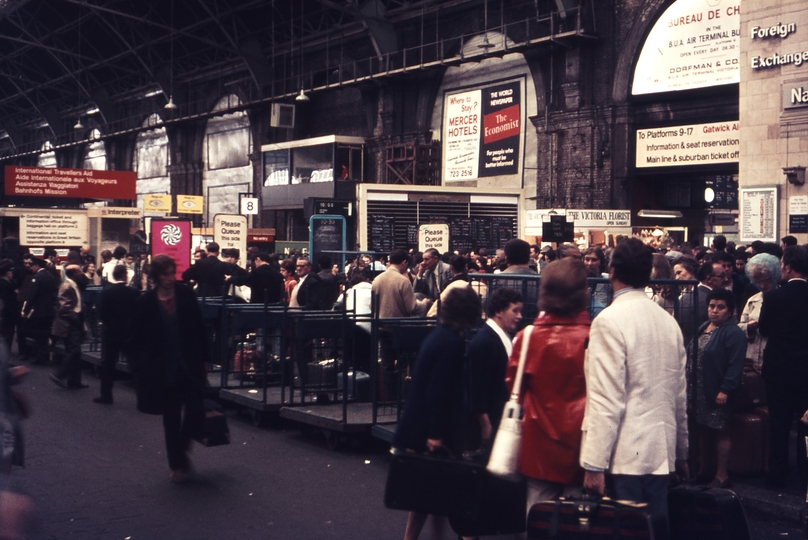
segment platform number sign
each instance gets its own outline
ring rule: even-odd
[[[247,197],[241,199],[241,209],[240,213],[244,215],[258,215],[258,198],[245,198]]]

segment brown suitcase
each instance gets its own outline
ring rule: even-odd
[[[763,441],[764,435],[762,418],[754,414],[734,414],[731,420],[730,427],[730,434],[732,445],[728,466],[728,472],[737,474],[754,474],[762,472],[763,460]]]
[[[765,386],[760,374],[752,366],[747,364],[744,368],[742,375],[741,385],[737,392],[732,397],[732,402],[735,413],[752,413],[754,409],[760,406],[766,405],[766,399]]]
[[[769,440],[769,415],[768,406],[755,408],[754,414],[761,418],[763,425],[763,462],[762,467],[764,472],[768,472],[768,463],[770,451]]]

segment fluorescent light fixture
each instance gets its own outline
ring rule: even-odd
[[[668,219],[679,218],[683,217],[683,215],[680,211],[643,209],[641,209],[637,214],[639,217]]]
[[[162,89],[158,89],[158,90],[151,91],[145,94],[144,98],[148,98],[163,94],[164,93]]]
[[[99,113],[100,111],[98,107],[93,107],[85,112],[86,115],[90,115]]]

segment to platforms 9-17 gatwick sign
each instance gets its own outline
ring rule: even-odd
[[[136,173],[123,171],[30,167],[22,166],[5,166],[4,193],[11,196],[58,197],[93,199],[113,199],[134,200],[136,196]]]

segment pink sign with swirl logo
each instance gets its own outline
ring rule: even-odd
[[[183,272],[191,266],[191,242],[192,238],[191,221],[183,220],[162,220],[152,219],[151,224],[151,249],[152,257],[162,254],[172,257],[176,265],[176,279],[180,280]]]

